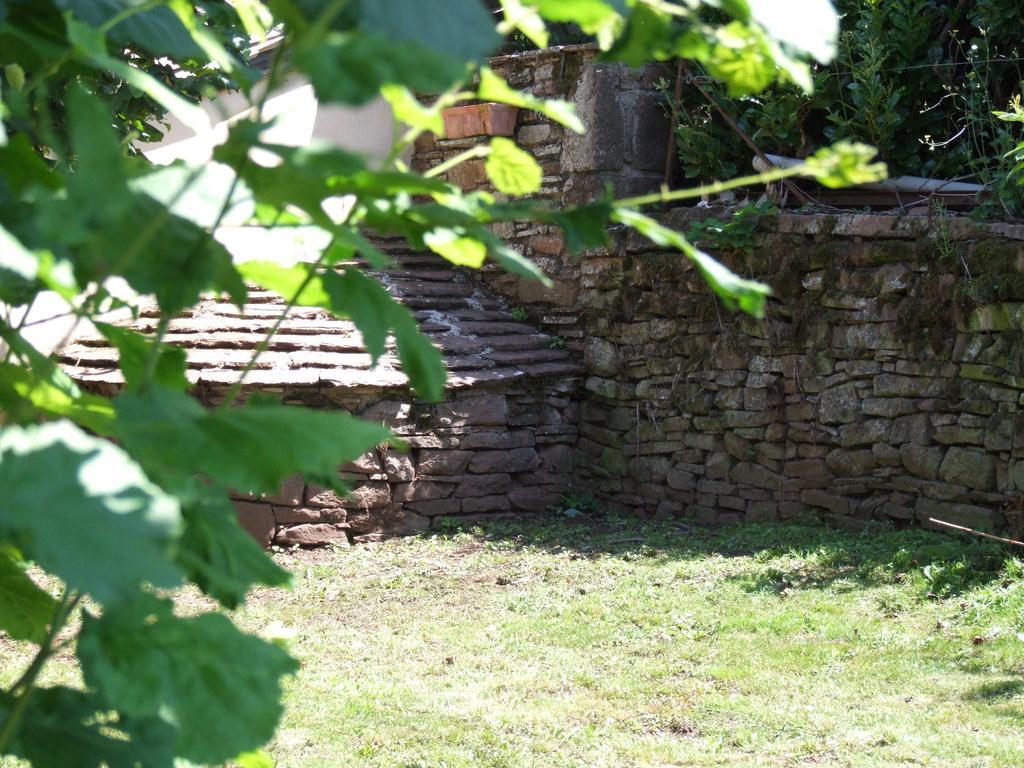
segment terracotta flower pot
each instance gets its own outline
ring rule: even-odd
[[[493,103],[480,103],[449,108],[442,111],[445,127],[446,138],[455,139],[481,135],[510,136],[514,134],[519,108],[503,104]]]

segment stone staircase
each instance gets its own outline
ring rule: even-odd
[[[557,500],[571,473],[582,369],[553,338],[514,318],[504,302],[476,283],[471,272],[456,268],[437,256],[411,251],[403,240],[383,239],[374,244],[394,260],[393,268],[372,273],[414,314],[422,330],[442,352],[448,373],[445,399],[434,405],[413,396],[392,344],[374,368],[354,325],[318,309],[293,308],[247,377],[242,393],[269,392],[288,403],[317,408],[338,408],[388,425],[411,446],[408,454],[380,447],[340,470],[354,490],[346,499],[293,477],[277,495],[258,497],[239,492],[237,504],[243,524],[263,543],[312,545],[374,538],[426,530],[442,518],[543,511]],[[259,344],[281,316],[286,303],[275,294],[253,288],[243,309],[212,296],[171,322],[164,340],[185,349],[194,394],[209,406],[220,404]],[[96,332],[80,336],[62,350],[60,359],[66,371],[86,390],[113,396],[123,387],[115,350]],[[125,325],[144,333],[154,333],[158,317],[155,307]]]

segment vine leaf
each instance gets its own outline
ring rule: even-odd
[[[175,768],[174,749],[176,734],[174,726],[158,718],[137,719],[120,717],[114,719],[109,716],[108,709],[96,694],[62,687],[36,689],[19,725],[12,751],[30,762],[34,768],[138,768]],[[0,701],[0,716],[4,710]]]
[[[485,169],[488,177],[498,190],[506,194],[519,196],[533,194],[540,189],[543,175],[543,171],[532,155],[522,150],[512,141],[506,138],[498,137],[492,140],[489,154],[485,162]]]
[[[184,349],[161,344],[159,351],[154,351],[154,342],[138,333],[125,328],[105,323],[95,322],[95,326],[119,351],[119,364],[129,391],[135,391],[142,382],[148,360],[153,353],[157,355],[152,375],[152,381],[166,387],[183,391],[189,387],[189,382],[185,376],[186,354]]]
[[[184,504],[182,512],[185,522],[185,531],[175,558],[190,580],[196,583],[204,593],[214,598],[227,608],[235,609],[242,603],[250,587],[254,584],[281,587],[291,586],[291,574],[277,565],[246,531],[239,524],[237,514],[224,493],[207,487],[194,502]]]
[[[359,420],[343,412],[307,409],[255,399],[240,407],[207,411],[189,395],[153,385],[143,394],[124,393],[115,400],[120,433],[125,445],[152,475],[168,483],[201,474],[226,486],[247,491],[276,492],[285,478],[298,472],[322,484],[338,487],[337,467],[362,455],[366,450],[389,439],[391,433],[384,427]]]
[[[281,714],[281,677],[297,672],[299,664],[278,646],[242,632],[223,614],[209,613],[182,619],[173,613],[173,602],[142,593],[136,600],[106,610],[101,618],[85,616],[77,648],[86,684],[95,689],[108,706],[134,718],[160,717],[178,726],[176,754],[194,762],[218,764],[270,740]]]
[[[24,569],[16,560],[12,548],[0,545],[0,626],[13,640],[25,640],[38,644],[42,643],[46,635],[46,628],[56,609],[56,601],[46,592],[41,589],[29,578]]]
[[[27,428],[9,427],[0,436],[0,498],[5,499],[0,512],[0,532],[31,559],[66,582],[70,588],[87,592],[103,603],[120,598],[147,582],[158,587],[173,587],[180,583],[180,573],[169,561],[169,548],[180,532],[181,522],[178,502],[151,483],[136,463],[119,447],[89,435],[66,420]]]

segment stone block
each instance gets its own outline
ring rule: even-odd
[[[995,489],[995,463],[992,457],[982,452],[958,447],[950,447],[940,465],[939,476],[947,482],[982,491],[991,491]]]
[[[349,494],[344,497],[340,497],[331,490],[315,485],[311,485],[306,488],[306,505],[313,507],[342,507],[347,509],[378,508],[389,506],[391,502],[391,493],[389,484],[385,482],[367,482],[352,487]]]
[[[464,476],[459,484],[455,487],[454,496],[459,497],[481,497],[508,493],[511,487],[511,475],[500,474],[474,475]]]
[[[410,502],[405,504],[404,508],[420,515],[430,517],[440,515],[446,515],[459,514],[462,509],[462,499],[453,498],[438,499]]]
[[[760,465],[747,462],[739,462],[730,472],[730,479],[739,486],[748,486],[770,490],[780,488],[783,479],[777,474]]]
[[[871,474],[876,465],[874,454],[870,449],[852,450],[836,449],[827,455],[826,462],[830,470],[836,475],[842,477],[858,477]]]
[[[865,415],[879,417],[893,418],[917,412],[918,408],[918,400],[909,398],[884,397],[880,398],[870,397],[863,400],[862,407]]]
[[[375,474],[382,472],[382,468],[379,455],[374,449],[364,454],[354,461],[346,463],[341,468],[341,472],[346,473]]]
[[[833,495],[818,489],[809,489],[801,492],[800,499],[803,504],[826,509],[835,514],[842,515],[848,515],[850,512],[850,504],[848,500],[839,496]]]
[[[871,448],[873,454],[878,465],[886,467],[896,467],[900,466],[901,462],[899,449],[886,444],[878,443]]]
[[[910,415],[897,418],[893,422],[889,439],[893,444],[912,443],[925,445],[931,441],[933,434],[933,429],[929,415],[925,413]]]
[[[559,500],[560,496],[557,492],[549,489],[534,487],[524,487],[520,486],[512,488],[508,495],[508,499],[513,509],[518,511],[533,512],[542,512],[547,510]]]
[[[305,488],[305,484],[301,475],[292,475],[285,480],[277,494],[270,495],[266,494],[261,494],[261,500],[265,501],[274,505],[289,506],[299,506],[303,501]]]
[[[787,478],[796,478],[813,483],[825,482],[831,477],[826,464],[822,459],[812,458],[787,461],[783,470]]]
[[[275,541],[279,546],[303,546],[312,547],[317,546],[336,545],[349,546],[347,529],[343,526],[326,523],[310,523],[290,526],[282,526],[277,531]]]
[[[437,476],[460,475],[464,473],[470,462],[477,454],[470,451],[456,450],[423,449],[420,453],[416,467],[417,474]]]
[[[985,434],[983,430],[979,428],[967,428],[960,425],[950,425],[948,426],[939,426],[934,431],[933,437],[934,441],[944,445],[982,445],[985,440]]]
[[[540,459],[535,448],[524,447],[503,451],[478,451],[473,453],[468,465],[468,471],[477,474],[506,473],[514,473],[528,471],[535,469],[540,465]]]
[[[984,446],[987,451],[1007,451],[1013,449],[1016,424],[1019,419],[1018,415],[1004,412],[998,412],[989,419],[984,432]]]
[[[383,464],[383,468],[389,481],[393,483],[404,482],[408,482],[414,479],[415,475],[415,469],[411,458],[408,454],[389,451],[384,454]]]
[[[950,391],[950,380],[939,378],[920,377],[889,374],[882,374],[874,378],[873,387],[874,397],[931,398],[942,397]]]
[[[856,421],[860,414],[861,407],[859,394],[855,385],[851,382],[822,392],[819,396],[818,403],[818,419],[825,424],[846,424]]]
[[[421,479],[408,483],[395,484],[393,496],[395,502],[407,502],[446,498],[452,495],[454,484],[450,483],[441,483]]]
[[[508,405],[505,397],[500,395],[487,395],[471,397],[459,398],[437,406],[434,422],[437,426],[448,427],[473,426],[505,426],[508,419]]]
[[[944,455],[944,449],[936,447],[930,447],[914,444],[905,444],[899,448],[900,461],[906,470],[917,476],[930,480],[937,479],[940,465]]]
[[[458,447],[463,450],[471,450],[482,449],[486,450],[507,449],[533,446],[535,442],[534,432],[526,430],[513,430],[491,431],[474,430],[463,436]]]
[[[751,501],[746,508],[745,521],[753,523],[774,521],[779,519],[779,506],[777,502],[771,501]]]
[[[638,96],[632,112],[634,130],[631,143],[632,165],[639,170],[664,171],[666,151],[669,143],[669,121],[663,97],[657,93],[642,93]]]
[[[669,472],[666,481],[670,488],[683,491],[690,491],[696,489],[696,477],[693,473],[683,470],[677,469]]]
[[[603,376],[615,376],[621,369],[618,347],[605,339],[598,337],[588,337],[584,343],[584,364],[588,371]]]
[[[583,68],[573,100],[585,126],[585,131],[581,134],[567,132],[563,141],[562,171],[573,173],[622,169],[625,162],[626,143],[624,130],[626,123],[618,93],[619,70],[615,65],[591,64]]]
[[[462,503],[462,512],[465,514],[478,514],[501,513],[508,512],[511,508],[511,503],[507,495],[491,495],[489,496],[478,496],[464,499]]]
[[[572,471],[575,459],[575,452],[571,446],[563,444],[544,446],[537,450],[541,461],[541,469],[545,472],[556,474],[567,474]]]
[[[869,446],[879,442],[884,442],[888,441],[893,422],[886,419],[870,419],[863,422],[845,425],[840,430],[841,445],[846,448],[865,445]]]
[[[705,476],[711,479],[719,480],[727,478],[729,472],[735,463],[731,456],[726,452],[722,451],[715,451],[709,453],[705,461]]]
[[[338,507],[315,508],[305,507],[274,506],[273,510],[275,519],[278,525],[287,524],[310,523],[345,523],[347,519],[347,512],[344,508]]]
[[[1002,516],[997,510],[969,504],[939,501],[922,497],[917,500],[915,507],[915,517],[923,526],[949,532],[949,528],[933,523],[932,519],[955,524],[986,532],[993,532],[1002,524]]]
[[[259,543],[265,547],[269,546],[274,539],[276,527],[272,506],[267,503],[257,503],[241,501],[233,501],[241,526]]]

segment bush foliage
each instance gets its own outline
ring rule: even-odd
[[[876,147],[893,175],[906,174],[948,179],[964,178],[990,184],[1004,201],[1002,212],[1020,213],[1024,195],[1006,180],[1015,163],[1004,155],[1018,143],[1018,127],[999,121],[994,113],[1007,108],[1024,81],[1024,15],[1017,0],[988,0],[966,3],[955,0],[839,0],[836,4],[842,20],[836,56],[832,63],[814,66],[812,96],[792,86],[773,87],[758,95],[730,100],[721,84],[706,85],[716,104],[729,113],[764,152],[803,158],[819,147],[841,140],[862,141]],[[684,87],[677,141],[683,166],[690,178],[727,178],[750,166],[751,152],[697,89]]]

